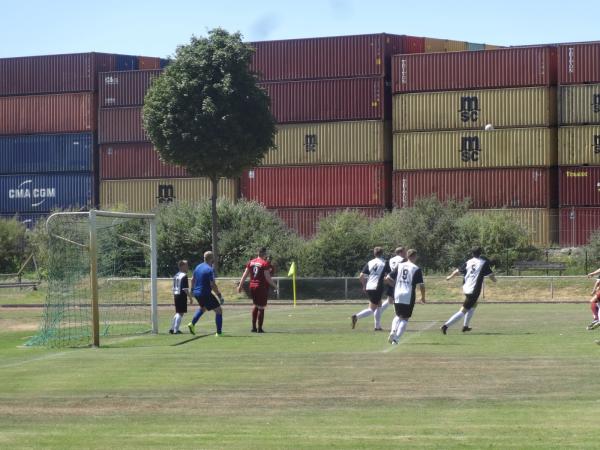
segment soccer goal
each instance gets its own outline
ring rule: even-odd
[[[64,347],[100,345],[100,338],[158,332],[157,301],[157,271],[156,224],[154,215],[100,211],[93,210],[88,212],[61,212],[53,214],[47,219],[46,226],[48,237],[47,272],[48,289],[40,333],[31,340],[29,344]]]

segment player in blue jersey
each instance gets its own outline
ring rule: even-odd
[[[215,276],[213,267],[214,261],[214,254],[210,251],[204,252],[204,263],[198,265],[193,272],[193,277],[191,282],[192,288],[192,293],[199,304],[199,308],[192,320],[188,325],[191,334],[195,334],[195,325],[203,314],[207,311],[215,311],[215,320],[218,337],[222,334],[222,310],[221,306],[224,302],[223,298],[215,281]]]

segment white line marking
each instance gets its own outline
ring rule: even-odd
[[[55,358],[63,356],[70,352],[62,352],[60,353],[54,353],[46,355],[43,355],[39,357],[21,361],[0,365],[0,368],[18,367],[32,362],[36,362]]]
[[[412,333],[408,336],[404,337],[400,340],[398,345],[394,345],[388,344],[389,345],[387,349],[382,350],[383,353],[387,353],[392,351],[396,349],[399,345],[403,344],[408,341],[412,338],[418,336],[423,332],[427,331],[434,327],[436,324],[437,326],[438,321],[431,321],[426,327],[422,328],[417,331]]]

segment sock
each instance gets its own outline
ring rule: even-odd
[[[175,327],[176,326],[178,313],[177,313],[173,316],[172,321],[171,330],[175,331],[176,330]]]
[[[401,319],[399,319],[399,323],[398,328],[395,334],[396,334],[396,339],[399,340],[405,331],[405,330],[407,326],[407,320]]]
[[[220,334],[222,332],[222,328],[223,318],[222,314],[216,314],[215,317],[215,321],[217,332],[218,333]]]
[[[453,324],[461,319],[464,315],[464,313],[460,310],[450,318],[445,324],[448,328],[449,327]]]
[[[392,323],[391,329],[391,333],[394,334],[397,332],[398,326],[401,319],[397,316],[395,316]]]
[[[182,319],[182,315],[178,313],[177,313],[174,318],[173,327],[173,331],[176,332],[179,330],[180,324]]]
[[[356,314],[357,319],[363,319],[361,318],[367,317],[373,313],[373,311],[369,308],[367,308]]]
[[[195,325],[203,314],[203,313],[202,309],[198,309],[196,313],[194,315],[192,320],[192,324]]]
[[[469,327],[470,322],[474,314],[475,310],[476,309],[472,308],[465,314],[464,321],[464,325],[465,327]]]
[[[598,313],[599,309],[598,304],[597,302],[592,302],[590,305],[594,320],[598,320]]]
[[[381,313],[382,313],[389,307],[391,303],[389,299],[388,298],[381,306]]]
[[[379,328],[381,328],[381,321],[382,309],[383,308],[379,307],[375,310],[374,315],[374,325],[376,329]]]
[[[262,329],[264,321],[265,311],[264,309],[259,309],[258,312],[258,329]]]
[[[258,314],[258,309],[255,305],[252,310],[252,329],[256,329],[257,328],[256,325]]]

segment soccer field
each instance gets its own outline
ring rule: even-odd
[[[600,331],[585,331],[589,316],[587,304],[481,304],[472,322],[474,330],[465,336],[457,325],[444,337],[438,327],[459,305],[419,305],[399,346],[389,346],[386,333],[374,333],[372,318],[360,321],[355,331],[351,330],[349,316],[365,305],[273,306],[267,311],[264,336],[249,333],[249,307],[230,307],[225,310],[224,337],[215,337],[212,313],[200,320],[196,336],[149,335],[113,340],[100,349],[53,349],[21,347],[37,326],[40,310],[0,308],[0,448],[325,448],[544,448],[599,448],[593,430],[600,409],[597,382]],[[162,331],[168,330],[169,308],[160,311]],[[384,313],[384,326],[389,329],[393,311]]]

